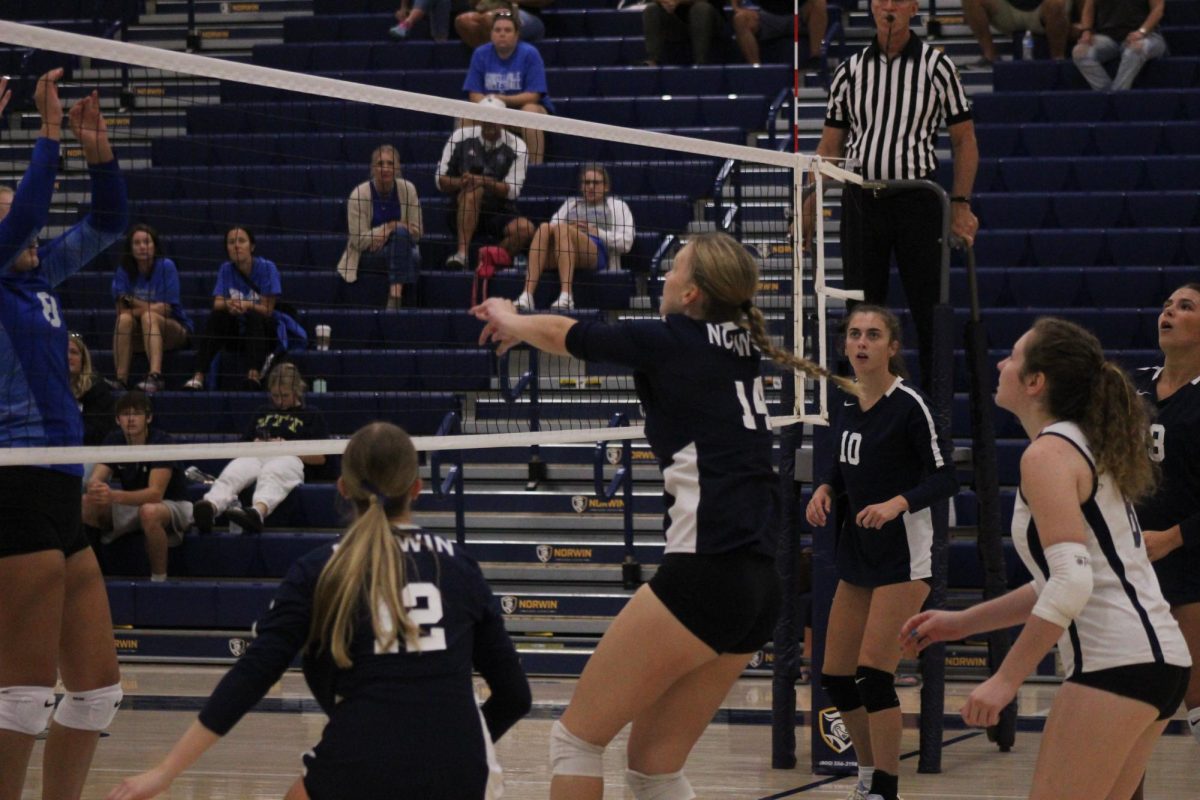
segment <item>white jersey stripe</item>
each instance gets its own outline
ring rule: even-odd
[[[937,432],[931,412],[921,395],[898,380],[896,386],[913,398],[921,410],[927,423],[930,437],[930,445],[935,466],[939,468],[944,466],[943,456],[938,445]]]
[[[672,465],[663,470],[664,491],[675,499],[668,511],[670,523],[665,535],[666,539],[664,553],[697,553],[698,511],[700,500],[700,480],[696,442],[692,442],[674,454]]]

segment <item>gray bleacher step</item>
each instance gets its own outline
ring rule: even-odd
[[[525,483],[528,473],[528,463],[488,464],[468,464],[464,466],[464,474],[473,486],[475,481],[504,481]],[[547,476],[546,483],[550,485],[557,481],[585,482],[593,478],[593,468],[589,465],[561,465],[551,464],[547,466]],[[633,466],[633,480],[638,483],[655,482],[661,484],[661,473],[656,464],[644,462]],[[605,480],[610,479],[618,467],[610,464],[605,469]],[[424,466],[421,470],[421,475],[424,480],[430,480],[430,469]],[[446,475],[444,466],[441,475]]]
[[[540,513],[493,511],[467,511],[464,518],[468,536],[467,545],[486,533],[510,536],[515,533],[546,532],[594,535],[603,532],[620,532],[623,527],[623,515],[618,513],[577,513],[572,508],[555,512]],[[428,530],[453,538],[455,519],[453,512],[420,508],[419,504],[413,515],[415,521]],[[663,514],[661,507],[655,511],[639,512],[635,509],[632,526],[637,533],[656,533],[662,536]]]

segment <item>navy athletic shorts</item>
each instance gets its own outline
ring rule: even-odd
[[[43,467],[13,466],[0,468],[0,557],[20,555],[48,550],[59,550],[67,557],[90,546],[81,522],[81,483],[79,477]]]
[[[1171,718],[1183,700],[1189,682],[1190,668],[1172,665],[1155,663],[1143,663],[1081,673],[1077,672],[1066,680],[1149,704],[1159,711],[1158,721]]]
[[[661,565],[649,583],[651,590],[688,630],[719,654],[730,653],[753,653],[771,640],[781,601],[778,576],[773,558],[745,549],[719,554],[696,554],[672,553],[665,555]]]

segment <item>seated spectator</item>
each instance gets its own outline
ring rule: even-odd
[[[82,517],[84,524],[100,529],[102,543],[107,544],[124,535],[140,530],[145,534],[145,548],[150,564],[152,581],[164,581],[167,576],[168,548],[182,544],[184,534],[192,523],[192,503],[188,501],[183,471],[176,462],[127,462],[114,464],[100,463],[95,466],[82,501]],[[120,430],[111,432],[102,444],[107,446],[171,444],[171,435],[152,427],[153,413],[149,395],[135,390],[124,394],[116,404],[116,420]],[[121,489],[111,488],[107,482],[115,476]]]
[[[113,278],[112,289],[117,313],[113,344],[116,380],[123,387],[127,387],[132,357],[135,352],[146,352],[149,364],[149,375],[137,386],[141,390],[151,395],[165,387],[162,372],[163,353],[185,346],[192,331],[192,323],[181,304],[179,277],[174,261],[162,256],[157,232],[148,225],[138,224],[133,226],[126,237],[121,264]]]
[[[338,274],[348,283],[356,282],[360,258],[383,262],[388,272],[390,288],[386,306],[389,310],[401,308],[404,285],[416,283],[420,256],[418,244],[422,231],[422,213],[416,188],[412,183],[401,178],[399,152],[391,145],[381,145],[372,153],[370,169],[371,179],[359,185],[351,192],[347,206],[349,240],[337,267]]]
[[[732,21],[736,40],[746,62],[753,65],[761,64],[760,44],[785,37],[790,41],[793,34],[793,0],[730,0],[734,14]],[[822,44],[827,30],[828,20],[826,0],[806,0],[799,7],[801,21],[808,35],[809,63],[819,63]],[[1062,2],[1062,0],[1047,0],[1047,2]]]
[[[1070,28],[1070,0],[963,0],[964,17],[980,46],[982,56],[973,66],[981,68],[989,67],[998,60],[997,50],[992,37],[992,29],[1008,35],[1028,31],[1046,36],[1051,56],[1056,59],[1064,59]]]
[[[646,59],[643,64],[647,66],[656,66],[662,62],[664,47],[667,41],[679,41],[690,40],[693,64],[699,65],[710,64],[710,53],[716,36],[723,26],[722,13],[723,3],[718,0],[648,0],[643,9],[643,22]]]
[[[1120,91],[1129,89],[1146,62],[1164,55],[1168,49],[1159,28],[1164,13],[1164,0],[1085,0],[1081,17],[1081,36],[1073,51],[1073,61],[1092,89]],[[1103,64],[1119,56],[1120,61],[1115,78],[1110,78]]]
[[[111,431],[116,430],[114,397],[109,383],[94,370],[89,349],[80,334],[71,332],[68,339],[68,364],[71,389],[83,418],[84,428],[83,444],[91,446],[100,445]],[[84,478],[89,472],[85,464]]]
[[[495,12],[502,10],[516,11],[518,24],[522,40],[531,44],[543,40],[545,33],[545,27],[540,15],[541,10],[552,4],[552,0],[477,0],[471,10],[458,14],[455,18],[455,28],[463,42],[473,49],[486,43],[489,39]]]
[[[635,236],[633,217],[627,204],[619,198],[609,196],[610,180],[605,167],[587,164],[580,172],[580,197],[567,199],[548,222],[539,226],[530,247],[528,270],[524,290],[516,301],[517,308],[528,311],[534,310],[533,292],[544,269],[558,269],[561,286],[560,296],[550,307],[556,311],[567,311],[575,309],[571,283],[577,269],[601,271],[620,268],[620,256],[631,249]]]
[[[227,464],[203,498],[195,504],[194,512],[197,529],[206,534],[211,532],[215,518],[223,513],[246,532],[261,532],[267,519],[292,490],[305,482],[305,467],[320,467],[326,463],[326,455],[306,456],[240,457]],[[305,405],[304,394],[307,387],[297,366],[283,362],[270,372],[268,379],[270,402],[255,413],[251,424],[243,437],[243,441],[270,442],[327,439],[328,433],[324,418],[319,410]],[[251,506],[238,506],[238,495],[251,484],[255,486]]]
[[[498,10],[492,13],[491,41],[474,50],[463,89],[472,102],[479,102],[488,96],[497,98],[511,109],[543,114],[553,113],[553,106],[549,98],[543,60],[537,49],[520,40],[520,29],[512,11]],[[545,154],[544,132],[540,129],[523,128],[513,130],[526,142],[529,164],[541,164]]]
[[[516,200],[522,189],[526,174],[527,148],[521,138],[494,123],[479,122],[454,130],[445,147],[437,170],[437,184],[440,191],[456,198],[449,225],[456,235],[458,249],[445,261],[448,268],[461,270],[467,267],[469,247],[477,230],[500,240],[500,246],[510,257],[528,246],[534,232],[532,222],[518,214]],[[491,107],[502,108],[503,102],[491,95],[478,102]]]
[[[388,30],[392,38],[401,39],[407,38],[413,27],[429,15],[431,35],[435,41],[444,42],[448,40],[452,0],[411,0],[403,0],[395,15],[398,24]]]
[[[243,389],[261,390],[261,367],[277,342],[276,325],[273,315],[275,304],[281,292],[279,271],[273,262],[254,255],[255,237],[249,229],[236,225],[228,230],[225,239],[228,260],[220,266],[213,292],[212,312],[209,316],[204,336],[199,343],[194,375],[185,385],[184,389],[199,390],[204,388],[206,376],[215,356],[222,348],[241,349],[245,354],[249,364]]]

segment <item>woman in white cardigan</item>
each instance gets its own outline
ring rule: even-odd
[[[632,214],[627,204],[618,198],[609,196],[610,178],[604,166],[585,165],[580,174],[581,196],[567,199],[548,222],[539,226],[530,246],[528,270],[524,290],[516,301],[517,308],[527,311],[534,310],[533,295],[543,270],[557,268],[561,284],[561,296],[550,306],[553,311],[573,311],[572,280],[576,269],[599,270],[620,268],[620,255],[629,252],[634,241],[635,231]]]
[[[415,283],[420,260],[418,244],[422,231],[422,213],[416,189],[412,183],[401,178],[399,154],[392,145],[382,145],[373,152],[371,160],[371,179],[359,185],[351,192],[347,206],[349,236],[347,246],[337,266],[338,273],[348,284],[357,281],[360,257],[376,258],[386,264],[390,284],[387,309],[400,309],[404,285]]]

